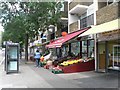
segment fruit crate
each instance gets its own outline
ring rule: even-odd
[[[41,67],[44,67],[46,64],[45,63],[41,63]]]
[[[52,70],[52,73],[57,74],[63,73],[63,71],[59,70]]]

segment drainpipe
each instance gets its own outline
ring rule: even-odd
[[[99,64],[98,59],[98,45],[97,38],[97,34],[94,34],[94,47],[95,45],[94,49],[94,53],[95,63],[95,71],[98,72],[98,62]],[[95,8],[94,9],[94,25],[98,24],[96,22],[96,12],[98,9],[98,0],[93,0]]]

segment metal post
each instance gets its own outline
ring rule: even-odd
[[[98,71],[98,56],[97,58],[98,54],[97,56],[98,52],[97,54],[98,51],[97,46],[98,48],[97,42],[98,44],[96,34],[94,34],[94,52],[95,64],[95,71]]]
[[[109,59],[108,54],[108,47],[107,49],[108,45],[108,42],[106,40],[105,45],[105,52],[106,50],[105,57],[105,72],[108,72],[108,59],[109,61],[108,57]]]

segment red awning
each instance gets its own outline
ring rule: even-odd
[[[81,34],[89,29],[90,28],[86,28],[81,30],[80,30],[69,34],[63,37],[61,37],[58,39],[54,41],[47,45],[46,46],[46,47],[51,48],[61,47],[64,43],[72,39]]]

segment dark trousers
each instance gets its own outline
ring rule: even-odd
[[[40,66],[40,59],[36,59],[36,66]]]

